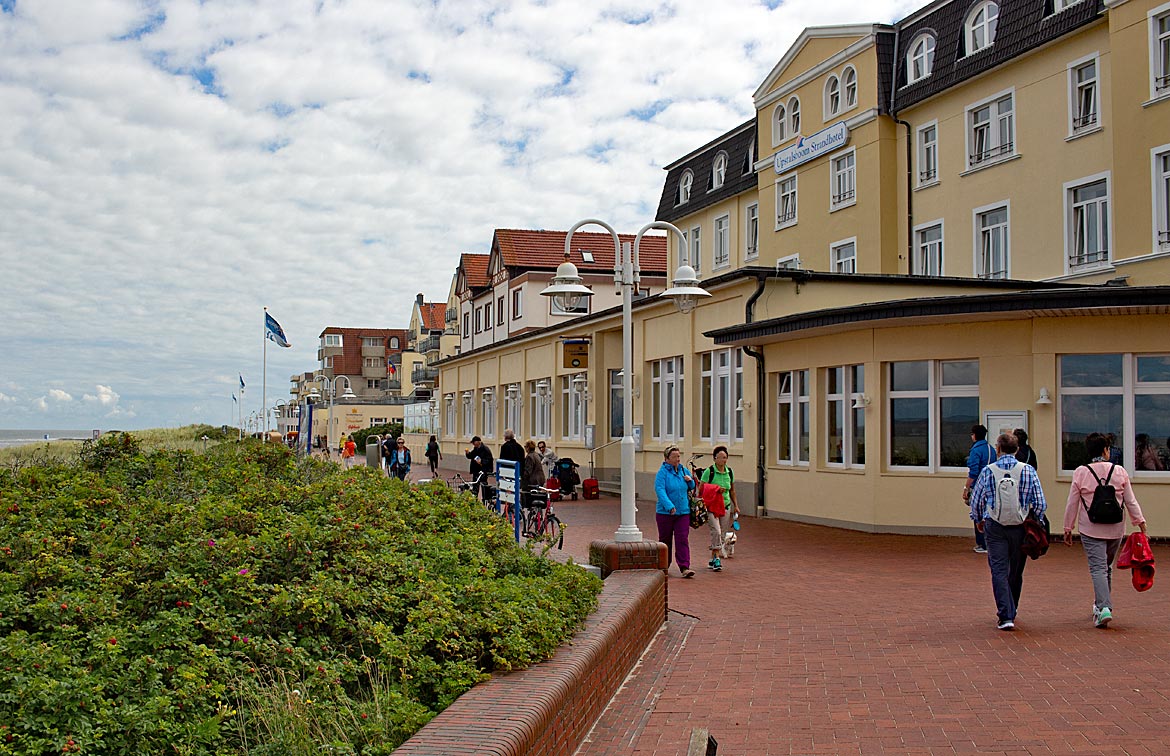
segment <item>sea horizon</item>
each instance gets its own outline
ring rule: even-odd
[[[0,448],[13,447],[59,440],[81,440],[93,438],[94,429],[37,429],[0,429]]]

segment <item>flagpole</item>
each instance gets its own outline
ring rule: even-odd
[[[265,305],[264,309],[265,317],[265,323],[262,329],[263,355],[262,386],[262,409],[264,416],[264,443],[268,442],[268,410],[266,400],[266,391],[267,383],[266,378],[267,356],[267,308]]]

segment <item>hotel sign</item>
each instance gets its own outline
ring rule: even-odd
[[[810,136],[799,138],[795,144],[775,154],[774,158],[776,174],[783,173],[793,168],[846,145],[849,139],[849,130],[846,124],[842,121]]]

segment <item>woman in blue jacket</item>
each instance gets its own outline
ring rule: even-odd
[[[690,568],[689,532],[690,528],[690,510],[687,492],[695,487],[694,480],[681,465],[681,453],[678,447],[670,446],[664,452],[665,460],[656,475],[655,482],[656,500],[656,518],[659,540],[668,546],[668,565],[673,553],[683,578],[692,578],[695,573]]]

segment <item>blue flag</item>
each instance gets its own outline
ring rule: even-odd
[[[243,391],[245,387],[245,383],[243,377],[242,379],[242,374],[239,376],[240,390]]]
[[[291,347],[280,324],[269,314],[265,311],[265,321],[266,337],[282,347]]]

